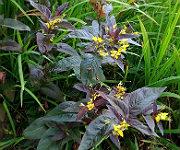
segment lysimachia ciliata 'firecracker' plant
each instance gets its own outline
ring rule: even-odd
[[[166,88],[164,87],[157,88],[147,87],[143,87],[129,93],[127,89],[122,82],[112,88],[103,83],[105,77],[101,66],[107,63],[114,65],[118,65],[124,73],[124,65],[126,58],[126,52],[131,45],[135,45],[140,46],[134,39],[140,36],[129,27],[131,26],[118,27],[114,16],[111,16],[112,8],[112,4],[105,4],[104,6],[105,22],[94,20],[91,26],[87,26],[82,29],[74,29],[73,26],[64,19],[63,10],[67,8],[68,4],[66,3],[58,7],[57,11],[53,17],[50,10],[47,7],[34,2],[30,0],[30,4],[35,8],[43,15],[41,20],[42,30],[37,33],[37,44],[40,52],[45,53],[49,52],[53,48],[60,52],[70,55],[58,61],[51,70],[54,72],[62,72],[70,70],[73,70],[77,78],[81,83],[74,84],[74,88],[85,93],[86,94],[86,98],[78,102],[68,101],[63,102],[47,114],[47,115],[36,120],[24,131],[24,136],[31,139],[39,139],[38,149],[63,149],[63,147],[67,142],[72,141],[78,146],[78,150],[87,150],[93,147],[104,138],[105,139],[109,138],[120,150],[120,143],[121,139],[127,136],[131,132],[139,132],[145,135],[158,137],[155,128],[157,126],[163,135],[162,121],[170,121],[169,113],[163,112],[161,105],[157,105],[156,99],[157,100]],[[69,45],[65,43],[58,43],[54,45],[51,43],[51,39],[55,34],[57,29],[64,25],[70,29],[66,39],[73,38],[80,39],[80,42],[76,45],[80,47],[81,51],[77,51]],[[83,135],[80,131],[84,125],[87,129]]]

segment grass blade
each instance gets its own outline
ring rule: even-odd
[[[23,104],[23,92],[25,88],[24,75],[23,77],[22,63],[21,54],[19,54],[18,57],[18,68],[20,81],[21,87],[20,96],[21,108]]]

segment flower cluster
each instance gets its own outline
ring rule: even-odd
[[[123,131],[127,130],[130,125],[124,120],[119,124],[113,125],[113,135],[117,136],[118,137],[119,136],[124,137],[124,135]]]

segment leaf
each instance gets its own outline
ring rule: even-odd
[[[65,20],[64,20],[62,21],[58,24],[58,25],[63,28],[71,30],[75,30],[75,28],[72,24]]]
[[[0,50],[11,51],[18,51],[16,52],[21,51],[21,49],[20,45],[16,42],[12,40],[5,40],[1,41],[0,39]]]
[[[49,0],[39,0],[39,3],[46,6],[46,7],[50,7],[50,3]]]
[[[131,126],[132,126],[138,130],[143,134],[149,135],[152,136],[159,136],[154,132],[147,126],[143,124],[143,123],[136,119],[130,119],[130,122]]]
[[[92,40],[93,36],[91,29],[92,30],[90,27],[84,27],[84,29],[81,29],[73,31],[70,33],[68,35],[69,38],[76,38],[88,40]]]
[[[178,82],[180,81],[180,76],[171,76],[166,78],[165,78],[153,83],[148,85],[148,86],[155,87],[165,86],[171,83]]]
[[[120,148],[120,142],[118,138],[118,137],[115,136],[111,134],[110,136],[110,140],[116,145],[119,150]]]
[[[86,54],[85,56],[84,54],[84,58],[81,62],[80,67],[80,78],[83,83],[83,84],[87,85],[91,84],[95,83],[94,84],[99,82],[105,80],[105,75],[104,77],[103,71],[100,64],[99,60],[92,55],[90,54]]]
[[[8,18],[4,18],[3,22],[0,23],[0,25],[6,27],[11,28],[16,30],[25,31],[30,31],[30,28],[26,25],[19,21],[15,19]]]
[[[52,50],[53,46],[53,45],[50,40],[53,36],[54,35],[50,34],[45,35],[42,33],[38,32],[36,35],[36,37],[38,48],[41,53],[46,53]]]
[[[82,121],[77,121],[76,118],[77,118],[77,114],[71,113],[67,113],[65,114],[61,114],[54,116],[49,116],[42,118],[42,121],[45,123],[54,123],[58,124],[67,123],[80,122]]]
[[[43,135],[43,136],[40,140],[37,147],[37,150],[50,150],[48,149],[55,150],[59,150],[59,143],[61,143],[56,141],[63,139],[65,136],[64,132],[61,130],[57,128],[49,128]]]
[[[60,43],[58,44],[57,45],[57,51],[61,52],[74,56],[74,55],[78,55],[77,51],[74,49],[69,45],[65,43]]]
[[[100,27],[98,22],[95,20],[93,20],[92,24],[93,32],[94,37],[95,36],[99,36],[99,31]]]
[[[154,132],[155,124],[154,120],[151,115],[145,115],[147,116],[143,116],[146,122],[150,129]]]
[[[160,123],[157,123],[158,129],[159,127],[160,132],[162,135],[163,136],[164,135],[163,126],[162,122],[158,122]]]
[[[35,8],[42,13],[45,18],[46,22],[47,21],[51,18],[51,12],[46,6],[39,4],[36,3],[31,0],[29,0],[30,4]]]
[[[24,131],[24,135],[26,138],[33,139],[39,139],[43,137],[43,135],[48,128],[47,125],[52,124],[53,127],[55,123],[56,124],[71,123],[75,122],[74,123],[78,122],[79,123],[82,121],[77,121],[76,118],[77,118],[77,114],[72,113],[62,114],[63,113],[53,116],[48,116],[42,117],[37,119],[27,127]]]
[[[132,92],[127,94],[124,99],[124,103],[125,101],[129,107],[130,113],[133,116],[135,116],[143,112],[146,108],[147,107],[151,105],[159,96],[160,98],[161,93],[167,88],[164,87],[158,88],[142,87],[144,88],[140,88]]]
[[[37,149],[38,150],[59,150],[59,146],[57,142],[50,141],[52,140],[48,138],[42,138],[39,143]]]
[[[56,84],[51,83],[47,85],[48,86],[41,87],[40,92],[45,95],[55,100],[63,100],[63,95],[60,89]]]
[[[57,72],[61,72],[66,71],[73,69],[77,77],[81,76],[80,75],[80,70],[81,58],[78,56],[72,56],[70,57],[64,58],[58,61],[53,69],[53,71]]]
[[[117,117],[117,119],[121,121],[123,117],[124,118],[128,118],[129,114],[129,110],[130,111],[126,103],[125,102],[115,98],[111,96],[107,95],[102,92],[98,92],[102,97],[108,101],[111,106],[108,106],[109,110],[113,113],[112,114]]]
[[[42,118],[40,118],[36,120],[32,123],[25,129],[23,133],[25,137],[25,138],[32,139],[39,139],[43,136],[44,132],[48,129],[45,125],[44,127],[44,121],[43,123]]]
[[[49,112],[48,112],[47,116],[52,116],[61,114],[63,110],[65,112],[67,109],[73,107],[76,103],[77,102],[70,101],[66,101],[61,103]],[[73,112],[72,110],[71,112]]]
[[[78,83],[73,86],[73,87],[78,90],[83,92],[88,93],[89,91],[88,87],[80,83]]]
[[[86,129],[86,131],[82,139],[79,147],[78,150],[88,150],[95,145],[96,142],[100,141],[103,136],[105,136],[106,133],[109,132],[110,124],[105,123],[105,121],[107,121],[110,119],[106,116],[102,115],[96,118],[96,119],[92,121]]]
[[[64,3],[57,8],[55,15],[58,16],[62,15],[63,11],[69,7],[69,3],[67,2],[65,3]]]

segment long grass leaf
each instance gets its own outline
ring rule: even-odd
[[[19,54],[18,57],[18,69],[20,81],[21,87],[20,96],[21,108],[23,104],[23,92],[25,88],[24,76],[23,75],[22,63],[21,54]]]
[[[34,24],[32,20],[28,15],[18,3],[14,0],[10,0],[11,2],[15,4],[18,9],[19,7],[19,9],[26,17],[32,24]]]
[[[147,79],[148,81],[150,76],[151,60],[151,53],[149,40],[147,32],[141,20],[139,19],[141,30],[143,37],[143,44],[142,51],[144,56],[145,66],[145,79],[146,83],[148,82]]]

